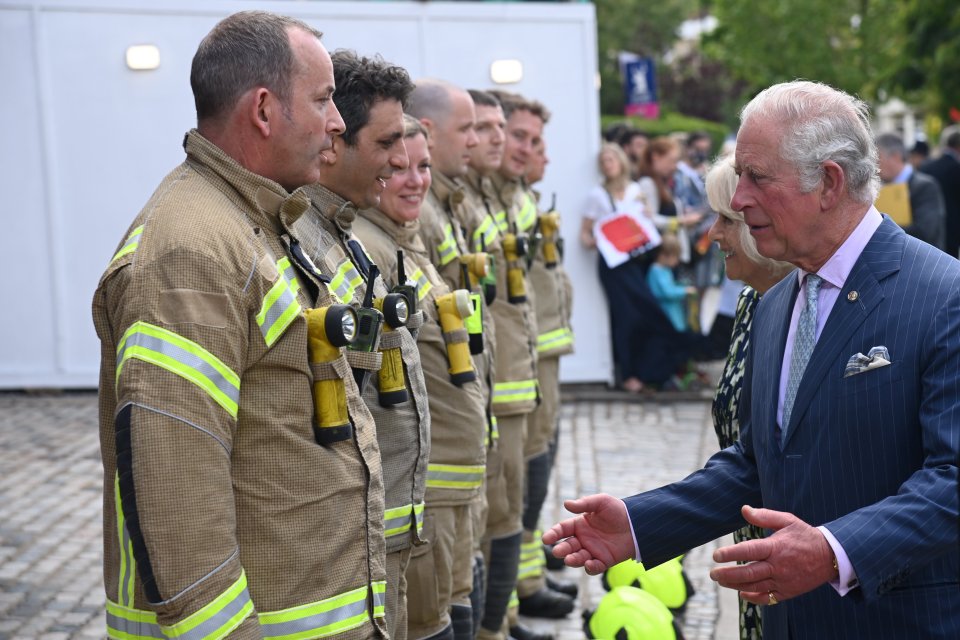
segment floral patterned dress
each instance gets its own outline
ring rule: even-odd
[[[748,286],[742,290],[738,300],[735,319],[727,360],[719,382],[712,409],[715,429],[721,448],[725,448],[735,443],[739,437],[740,424],[739,419],[740,414],[739,405],[741,395],[747,349],[749,345],[753,318],[760,296],[757,291]],[[740,599],[740,636],[742,640],[759,640],[762,636],[762,607]],[[765,537],[764,529],[749,525],[733,533],[735,542]]]

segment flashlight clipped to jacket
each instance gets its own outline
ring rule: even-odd
[[[503,234],[502,244],[508,269],[507,277],[508,293],[508,301],[513,304],[523,303],[527,300],[522,259],[527,255],[527,243],[525,235],[516,234],[516,225],[512,224],[510,232]]]
[[[463,321],[470,316],[473,310],[469,292],[463,289],[459,289],[435,298],[448,358],[450,379],[455,385],[460,386],[477,378],[470,353],[468,334]]]
[[[328,445],[352,438],[353,428],[349,416],[343,375],[347,375],[348,364],[341,356],[340,348],[351,344],[356,337],[359,316],[350,305],[337,304],[326,307],[306,310],[308,333],[309,356],[314,375],[313,398],[315,412],[314,435],[318,444]]]

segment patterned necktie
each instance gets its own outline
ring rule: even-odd
[[[806,303],[799,317],[790,366],[787,386],[784,400],[781,430],[781,442],[784,442],[798,388],[815,345],[817,318],[817,304],[819,291],[822,283],[822,277],[809,273],[806,277]]]

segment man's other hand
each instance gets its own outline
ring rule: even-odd
[[[790,513],[744,506],[742,510],[743,517],[751,524],[775,531],[772,535],[762,539],[750,540],[717,549],[712,556],[715,562],[745,562],[746,564],[714,568],[709,576],[721,586],[738,590],[743,599],[758,605],[775,604],[810,591],[831,580],[835,575],[832,550],[823,533]]]

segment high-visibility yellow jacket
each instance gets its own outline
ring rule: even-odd
[[[382,461],[385,497],[384,517],[387,553],[400,551],[420,540],[423,518],[425,487],[430,446],[431,419],[427,398],[427,389],[415,340],[410,330],[419,330],[423,315],[410,318],[409,325],[388,332],[384,324],[380,346],[399,345],[404,366],[409,399],[405,402],[387,407],[382,407],[378,399],[379,379],[374,371],[362,395],[376,423]],[[303,188],[313,204],[294,226],[303,249],[322,273],[331,279],[330,288],[340,301],[357,306],[362,303],[369,284],[364,262],[370,260],[367,251],[351,229],[358,212],[354,205],[320,184]],[[390,292],[383,282],[392,275],[390,269],[377,263],[382,275],[374,284],[374,295],[378,299]]]
[[[481,493],[485,469],[487,421],[485,396],[479,379],[458,386],[451,382],[445,340],[438,316],[435,300],[451,291],[429,260],[425,246],[419,234],[420,221],[398,225],[379,210],[362,210],[353,228],[374,260],[389,274],[387,284],[392,287],[397,284],[397,250],[402,249],[406,277],[418,283],[419,308],[424,312],[424,321],[419,333],[417,343],[427,388],[431,422],[431,445],[427,478],[426,503],[431,506],[467,504]]]
[[[101,341],[100,426],[104,476],[104,579],[107,598],[107,635],[112,638],[238,638],[330,636],[349,640],[387,636],[383,619],[385,587],[382,474],[374,424],[349,374],[344,380],[355,437],[327,446],[317,444],[313,430],[312,370],[309,365],[305,308],[329,305],[333,300],[323,283],[310,277],[287,252],[291,225],[310,205],[301,190],[290,194],[275,183],[247,171],[194,130],[185,139],[187,159],[164,179],[125,235],[101,279],[93,301],[94,322]]]

